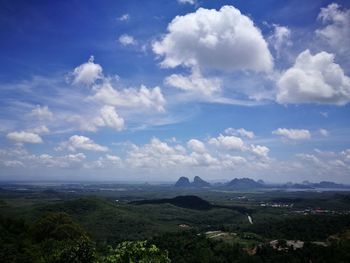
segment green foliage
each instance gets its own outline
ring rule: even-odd
[[[228,243],[207,239],[204,235],[200,235],[193,231],[183,231],[183,232],[167,234],[156,237],[151,241],[153,242],[162,249],[167,249],[169,252],[169,257],[173,262],[180,263],[194,263],[198,262],[205,263],[219,263],[239,262],[238,260],[242,259],[246,254],[238,244]]]
[[[60,263],[73,262],[79,262],[83,263],[94,262],[95,258],[95,248],[86,233],[79,224],[75,223],[69,215],[65,213],[48,213],[37,221],[32,228],[33,237],[40,244],[45,262]]]
[[[109,254],[101,261],[104,263],[169,263],[171,262],[168,256],[167,251],[163,251],[153,244],[149,245],[147,241],[126,241],[116,245],[118,246],[114,249],[110,246]]]
[[[12,219],[8,218],[4,218],[0,216],[0,262],[6,263],[7,262],[21,262],[25,263],[36,262],[42,262],[40,252],[40,247],[33,243],[31,239],[31,235],[29,233],[29,226],[22,220]]]
[[[124,191],[93,191],[91,195],[108,196],[108,198],[86,196],[86,192],[64,197],[63,193],[50,191],[12,192],[0,192],[5,201],[0,203],[0,263],[31,262],[66,263],[157,262],[198,263],[269,262],[350,262],[350,234],[343,234],[350,226],[350,216],[344,213],[350,210],[349,195],[326,193],[283,193],[279,192],[259,193],[246,193],[244,199],[234,198],[242,193],[202,191],[195,194],[215,205],[211,210],[195,210],[176,206],[172,204],[158,204],[132,205],[127,202],[131,200],[162,198],[171,198],[179,193],[156,190],[135,190]],[[329,209],[336,212],[320,215],[297,215],[292,211],[308,208]],[[235,232],[234,238],[208,238],[203,233],[208,230],[222,230],[230,233]],[[226,207],[246,207],[254,211],[252,214],[254,225],[250,225],[246,216]],[[260,207],[260,202],[294,203],[294,208],[282,208]],[[302,249],[293,250],[286,245],[286,239],[307,241]],[[279,239],[283,251],[274,250],[269,244],[270,239]],[[325,241],[326,247],[318,245],[311,241]],[[188,225],[185,231],[179,227],[180,223]],[[183,190],[180,194],[185,195],[194,194]],[[326,242],[330,235],[334,236],[331,242]],[[19,215],[25,219],[16,219]]]
[[[277,251],[268,245],[258,248],[257,254],[255,256],[259,261],[257,262],[277,262],[275,263],[284,262],[302,263],[311,262],[320,262],[324,263],[329,262],[350,262],[350,241],[342,241],[333,243],[329,246],[325,247],[306,242],[302,249],[295,249],[297,250],[290,249],[286,251]]]
[[[96,261],[96,255],[95,250],[94,243],[90,241],[87,237],[82,237],[75,240],[68,240],[62,241],[54,240],[50,239],[45,241],[41,246],[42,251],[44,252],[43,255],[45,262],[60,263],[88,263]]]
[[[52,212],[60,211],[68,214],[78,222],[86,229],[88,229],[95,242],[104,246],[106,242],[113,245],[126,240],[141,240],[151,236],[153,232],[159,230],[159,226],[145,216],[141,216],[139,212],[136,212],[128,206],[122,205],[118,205],[105,199],[93,197],[85,197],[58,203],[53,205],[49,205],[39,208],[40,212],[44,213],[49,211]]]
[[[86,263],[95,262],[96,256],[94,243],[90,240],[85,231],[76,223],[72,219],[69,215],[62,213],[49,213],[37,220],[32,226],[28,226],[23,220],[5,219],[0,217],[0,262],[4,263],[11,262],[36,262],[59,263]]]
[[[69,215],[65,213],[48,213],[37,221],[32,228],[33,236],[36,240],[40,242],[46,239],[63,240],[74,240],[86,235],[85,231],[81,227],[79,224],[75,223]]]
[[[245,230],[273,239],[288,239],[310,241],[320,240],[325,239],[332,234],[344,231],[346,229],[350,228],[350,217],[346,215],[309,215],[305,216],[295,216],[281,220],[271,219],[265,222],[261,222],[248,227]]]

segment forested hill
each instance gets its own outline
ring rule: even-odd
[[[250,213],[253,211],[250,209],[248,209],[242,206],[215,205],[197,196],[189,195],[185,196],[179,196],[172,198],[159,199],[143,200],[130,202],[130,204],[142,205],[147,204],[165,204],[167,203],[176,206],[189,209],[202,210],[208,210],[216,208],[220,208],[233,210],[242,213],[247,214],[245,213]]]
[[[133,204],[139,205],[146,204],[163,204],[168,203],[179,207],[191,209],[202,210],[208,210],[214,207],[213,206],[213,205],[207,201],[200,198],[196,196],[190,195],[186,196],[178,196],[174,198],[156,199],[146,200],[134,201],[130,203]]]

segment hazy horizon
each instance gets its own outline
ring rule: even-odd
[[[0,76],[0,181],[66,181],[84,181],[175,182],[181,175],[191,178],[198,176],[212,182],[246,177],[273,183],[329,181],[350,184],[350,1],[210,1],[192,0],[146,1],[140,5],[139,1],[78,1],[71,2],[51,1],[46,3],[22,1],[3,1],[0,16],[2,66]]]

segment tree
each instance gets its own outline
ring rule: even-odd
[[[31,229],[35,240],[39,243],[43,256],[45,262],[60,263],[86,263],[95,262],[96,258],[95,246],[86,233],[79,224],[75,223],[69,215],[65,213],[49,213],[38,220]]]
[[[169,263],[171,262],[168,256],[168,252],[160,250],[158,247],[152,244],[148,244],[147,241],[126,241],[116,245],[118,246],[114,249],[110,246],[109,254],[103,259],[102,263]]]
[[[32,228],[32,232],[35,239],[40,242],[47,239],[62,240],[73,240],[78,239],[82,236],[86,236],[86,232],[81,228],[79,224],[75,223],[71,217],[68,214],[59,212],[60,213],[49,213],[40,218],[34,225]]]

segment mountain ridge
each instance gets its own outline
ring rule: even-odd
[[[176,187],[193,187],[197,188],[210,187],[211,185],[210,183],[202,179],[201,177],[197,176],[194,177],[193,182],[190,182],[189,178],[187,177],[181,176],[174,185]]]

